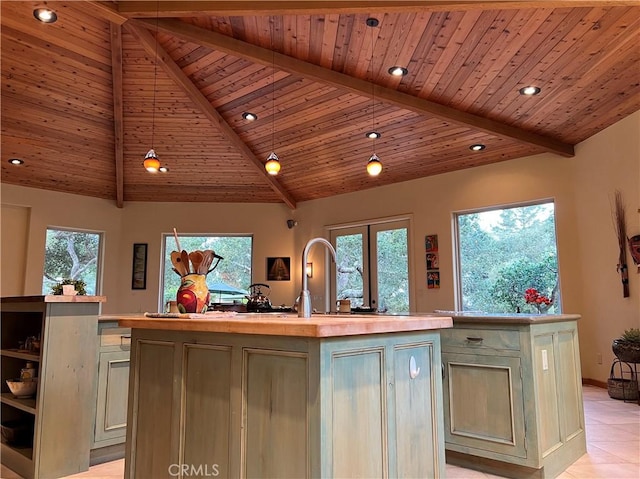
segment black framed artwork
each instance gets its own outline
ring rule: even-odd
[[[267,257],[267,281],[290,281],[290,257]]]
[[[146,289],[147,258],[147,243],[134,243],[133,248],[132,280],[132,289],[137,290],[142,290]]]

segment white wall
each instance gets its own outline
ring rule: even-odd
[[[265,260],[266,256],[290,256],[292,260],[292,282],[270,282],[273,302],[290,304],[300,291],[301,253],[307,240],[316,236],[326,236],[326,226],[378,218],[408,214],[412,217],[412,251],[415,310],[453,309],[452,212],[476,208],[549,198],[555,200],[561,282],[564,311],[583,315],[579,324],[583,377],[606,381],[612,359],[611,340],[627,328],[640,325],[640,276],[630,267],[631,298],[623,298],[619,277],[615,270],[617,259],[617,241],[611,217],[610,199],[615,189],[621,190],[626,201],[629,236],[640,233],[640,111],[577,146],[574,159],[545,154],[314,201],[302,202],[294,212],[279,204],[130,203],[121,209],[116,208],[114,202],[2,184],[2,204],[23,206],[31,208],[24,294],[40,294],[46,226],[60,226],[106,231],[106,256],[103,293],[109,298],[102,311],[108,313],[150,311],[157,310],[161,236],[176,227],[180,233],[245,233],[254,235],[254,282],[266,281]],[[441,290],[426,290],[424,239],[426,234],[439,234]],[[149,243],[147,290],[130,290],[132,243]],[[314,277],[309,283],[312,295],[322,295],[324,279],[321,248],[313,247],[310,258],[314,263]],[[21,273],[2,263],[2,284]],[[299,225],[289,230],[285,222],[290,218],[297,220]],[[596,364],[597,353],[603,354],[603,365]],[[5,217],[2,222],[4,244]]]

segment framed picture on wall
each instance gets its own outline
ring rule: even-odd
[[[147,256],[147,243],[134,243],[133,248],[132,282],[132,289],[137,290],[142,290],[146,289]]]
[[[267,257],[267,281],[290,281],[290,257]]]

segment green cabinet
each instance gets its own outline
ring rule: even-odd
[[[444,384],[445,444],[448,462],[511,477],[555,477],[586,451],[577,329],[575,320],[519,323],[483,322],[481,317],[459,321],[454,318],[454,328],[442,331],[442,356],[445,369]]]
[[[444,449],[440,347],[438,331],[327,338],[309,338],[133,329],[131,391],[125,477],[168,477],[180,470],[195,475],[217,475],[223,477],[444,477]]]
[[[124,443],[126,438],[126,422],[130,361],[130,349],[131,333],[129,328],[119,328],[116,321],[103,321],[98,324],[98,338],[97,373],[95,419],[92,446],[92,463],[103,462],[95,458],[110,450],[96,451],[94,450]],[[124,450],[123,445],[114,456],[115,448],[106,456],[105,460],[123,456]]]
[[[1,309],[0,355],[2,359],[2,371],[0,399],[2,422],[11,420],[28,428],[30,435],[20,444],[1,443],[0,450],[1,462],[24,478],[52,478],[70,475],[88,470],[93,419],[94,383],[96,372],[96,334],[99,303],[106,300],[102,297],[74,296],[33,296],[26,297],[2,298]],[[33,362],[37,367],[38,385],[35,398],[15,398],[6,387],[5,379],[18,377],[25,361]],[[39,351],[22,351],[18,344],[27,337],[41,338]]]

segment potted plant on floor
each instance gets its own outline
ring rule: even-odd
[[[621,337],[613,340],[612,349],[617,358],[621,361],[629,363],[640,363],[640,328],[630,328],[632,329],[625,330]]]

